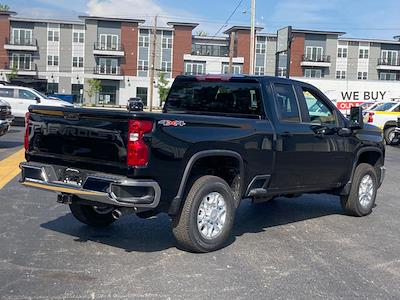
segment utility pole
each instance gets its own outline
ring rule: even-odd
[[[149,103],[149,109],[151,113],[153,106],[154,82],[155,80],[155,62],[156,56],[157,36],[157,16],[154,17],[154,22],[152,30],[152,40],[153,38],[152,47],[151,59],[150,74],[150,84]]]
[[[233,31],[230,33],[230,37],[229,54],[229,62],[228,73],[231,74],[233,73],[233,61],[235,42],[235,34]]]
[[[255,0],[251,0],[251,20],[250,47],[250,75],[253,75],[254,73],[254,68],[255,62],[254,64],[255,58],[255,3],[256,5]]]

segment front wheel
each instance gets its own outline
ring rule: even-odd
[[[173,217],[173,234],[180,245],[185,249],[196,252],[208,252],[216,250],[223,247],[230,235],[234,220],[235,210],[235,201],[234,196],[230,187],[223,179],[215,176],[203,176],[196,180],[190,189],[180,214]]]
[[[116,221],[112,215],[113,207],[98,207],[86,205],[79,204],[74,202],[69,205],[71,212],[76,219],[85,224],[90,226],[97,227],[103,227],[108,225]]]
[[[364,163],[358,165],[355,171],[349,195],[341,196],[341,204],[343,209],[350,215],[362,217],[371,213],[374,206],[377,193],[378,183],[377,177],[375,169],[371,165]]]

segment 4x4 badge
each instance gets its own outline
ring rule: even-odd
[[[80,118],[79,113],[64,112],[64,118],[67,120],[79,120]]]

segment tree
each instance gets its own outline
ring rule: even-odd
[[[16,63],[14,63],[12,67],[11,73],[7,74],[6,75],[7,81],[9,82],[16,77],[17,77],[18,71]]]
[[[0,4],[0,11],[9,11],[10,9],[10,7],[6,4]]]
[[[161,106],[163,102],[165,102],[168,95],[170,89],[169,86],[169,82],[165,77],[165,73],[160,73],[157,86],[159,94],[159,96],[161,104]]]
[[[89,98],[90,103],[92,102],[92,98],[98,94],[100,92],[101,92],[102,87],[101,85],[101,81],[96,79],[88,79],[86,82],[88,87],[87,88],[85,91]]]
[[[197,31],[196,34],[197,36],[201,36],[204,37],[208,36],[208,32],[200,30],[201,31]]]

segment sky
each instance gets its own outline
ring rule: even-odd
[[[250,0],[131,0],[0,0],[1,4],[6,4],[21,17],[76,19],[78,15],[89,15],[129,18],[137,18],[150,20],[156,14],[160,16],[160,24],[171,20],[201,23],[195,32],[206,31],[210,36],[219,35],[226,29],[233,25],[250,25]],[[400,35],[400,0],[298,0],[256,0],[256,21],[258,26],[264,27],[264,32],[275,33],[277,29],[290,25],[299,29],[329,30],[346,32],[348,37],[387,39],[391,39],[396,35]],[[227,24],[227,20],[239,3],[239,7]]]

